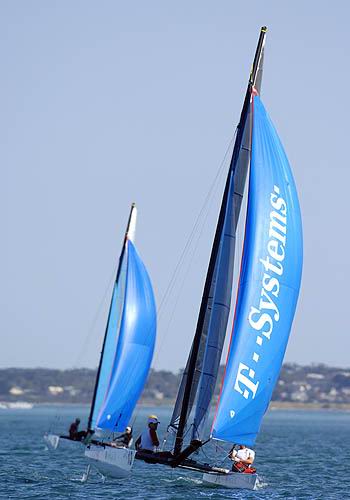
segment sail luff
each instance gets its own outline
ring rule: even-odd
[[[93,431],[92,425],[92,421],[95,408],[96,398],[99,384],[102,365],[104,357],[107,338],[108,331],[108,327],[110,322],[113,302],[113,294],[112,294],[106,326],[100,357],[98,368],[96,376],[95,383],[88,421],[88,430]],[[121,252],[118,263],[118,266],[114,283],[113,293],[116,286],[118,282],[120,276],[122,264],[125,253],[127,240],[131,236],[133,241],[135,236],[136,222],[137,211],[135,203],[132,203],[125,234]]]

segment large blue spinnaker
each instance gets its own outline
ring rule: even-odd
[[[156,310],[152,286],[147,271],[131,241],[127,241],[126,256],[127,260],[126,271],[125,294],[119,333],[118,344],[116,350],[106,395],[97,417],[96,427],[116,431],[123,431],[128,424],[136,404],[140,396],[147,378],[153,355],[156,335]]]
[[[233,331],[222,390],[212,430],[212,437],[225,441],[253,445],[260,427],[262,418],[269,404],[281,367],[295,311],[300,286],[302,266],[302,232],[300,211],[296,189],[290,167],[282,145],[271,121],[259,97],[253,96],[253,128],[252,151],[245,239],[241,273]]]

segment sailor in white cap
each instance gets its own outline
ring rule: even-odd
[[[156,415],[150,415],[148,418],[148,428],[144,430],[135,443],[136,449],[140,450],[144,450],[150,452],[155,452],[159,446],[159,441],[157,433],[157,428],[159,423],[160,423]]]

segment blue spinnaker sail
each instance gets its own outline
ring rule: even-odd
[[[114,352],[113,362],[110,372],[103,371],[104,376],[108,378],[107,391],[101,405],[97,409],[96,427],[103,429],[115,431],[123,431],[128,424],[133,411],[140,396],[147,378],[153,355],[156,335],[156,309],[152,286],[146,269],[131,241],[127,241],[125,254],[126,264],[125,291],[117,346]],[[103,378],[100,383],[105,384]]]
[[[259,97],[253,96],[253,129],[252,152],[245,239],[241,273],[234,324],[222,390],[212,430],[213,437],[221,440],[253,446],[260,427],[262,418],[269,404],[281,367],[295,311],[300,286],[302,266],[302,232],[300,211],[296,189],[290,167],[282,145],[271,121]]]

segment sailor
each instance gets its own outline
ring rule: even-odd
[[[135,443],[136,449],[148,452],[155,452],[159,446],[159,441],[157,433],[157,428],[160,423],[156,415],[150,415],[148,418],[148,428],[144,430]]]
[[[127,426],[124,433],[115,438],[110,444],[113,447],[124,447],[128,448],[131,447],[133,439],[132,436],[132,428],[128,426]]]
[[[232,448],[229,453],[229,457],[233,462],[232,471],[237,472],[252,473],[256,472],[256,469],[252,467],[255,457],[255,452],[249,448],[242,444],[240,444],[237,451],[234,444]]]
[[[70,425],[69,432],[69,438],[72,440],[77,441],[81,441],[86,437],[87,433],[86,431],[80,431],[78,430],[80,422],[80,418],[76,418],[74,422]]]

